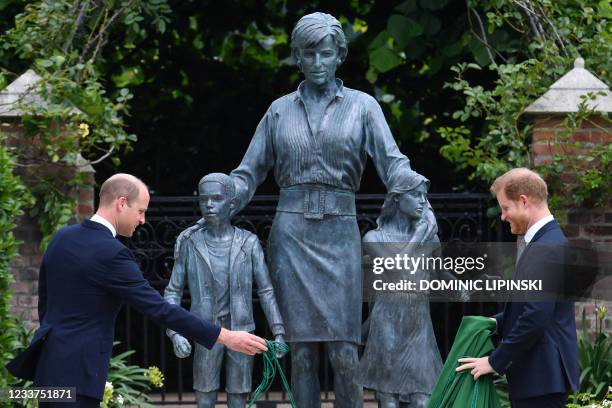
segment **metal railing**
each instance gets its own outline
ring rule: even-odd
[[[170,277],[174,260],[173,251],[176,238],[181,231],[195,223],[200,217],[197,197],[167,197],[153,196],[149,207],[146,224],[138,228],[134,236],[127,243],[139,261],[142,271],[153,287],[162,293]],[[165,373],[166,383],[160,397],[163,404],[195,404],[191,387],[193,358],[179,359],[174,356],[171,342],[165,335],[165,330],[127,306],[119,316],[116,337],[122,343],[117,347],[122,350],[134,349],[136,353],[130,357],[130,363],[145,366],[156,365]],[[471,242],[502,241],[502,231],[498,222],[493,222],[486,216],[490,201],[490,194],[430,194],[429,199],[437,219],[440,241],[445,242],[456,240]],[[456,304],[431,303],[431,317],[441,353],[444,358],[449,351],[462,316],[469,314],[491,314],[496,311],[498,305],[476,303]],[[263,195],[255,196],[248,206],[232,220],[233,224],[256,233],[265,249],[279,196]],[[376,227],[376,221],[384,198],[383,194],[357,194],[356,199],[358,225],[362,235]],[[324,401],[332,401],[333,383],[328,360],[322,349],[320,375]],[[268,338],[272,338],[255,295],[255,308],[256,334]],[[278,403],[287,402],[283,393],[280,399],[265,395],[266,408]],[[253,379],[255,386],[261,378],[256,374],[262,372],[261,360],[256,358]],[[187,288],[183,297],[183,306],[189,308],[190,300]],[[286,357],[283,361],[285,372],[290,373],[289,361]],[[165,392],[174,394],[172,399],[166,398]],[[274,384],[272,389],[281,390],[280,384]],[[368,308],[363,307],[365,320]],[[184,393],[188,393],[191,397],[184,399]],[[222,379],[221,390],[225,386]]]

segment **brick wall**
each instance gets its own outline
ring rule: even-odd
[[[40,246],[42,236],[36,219],[29,217],[27,213],[19,219],[14,233],[17,239],[23,242],[18,249],[18,253],[9,265],[14,281],[9,288],[13,293],[11,303],[11,313],[26,322],[29,327],[36,327],[39,323],[37,307],[38,303],[38,274],[42,259],[42,253]],[[0,124],[0,130],[8,136],[7,144],[15,148],[22,160],[28,162],[31,166],[18,168],[17,172],[27,184],[34,176],[58,176],[58,172],[66,170],[61,169],[45,160],[34,137],[26,136],[18,120],[5,121]],[[79,222],[93,214],[94,208],[94,186],[95,182],[93,172],[88,172],[85,184],[78,189],[67,192],[77,199],[77,205],[72,222]]]
[[[579,302],[575,304],[576,321],[579,331],[582,327],[583,320],[582,317],[584,312],[587,330],[591,333],[595,333],[595,332],[599,324],[606,333],[612,333],[612,311],[610,302],[598,302],[598,304],[587,302]],[[603,321],[599,322],[596,315],[596,310],[597,306],[602,306],[607,307],[608,312]]]
[[[581,127],[567,137],[562,136],[562,127],[563,116],[553,115],[536,117],[534,121],[534,128],[531,148],[534,166],[545,166],[551,163],[554,154],[571,155],[582,154],[599,145],[612,143],[612,129],[611,124],[599,117],[592,117],[582,123]],[[565,215],[560,217],[564,232],[573,245],[595,249],[599,255],[598,263],[602,268],[606,268],[609,276],[612,263],[612,202],[608,201],[598,208],[589,207],[572,209]],[[586,311],[587,326],[591,332],[595,330],[595,306],[605,306],[609,311],[603,325],[605,331],[612,334],[612,301],[609,295],[612,291],[612,284],[609,279],[598,285],[599,292],[607,291],[608,295],[601,300],[589,302],[580,302],[576,304],[576,317],[580,328],[583,311]],[[575,182],[569,174],[561,178],[564,183],[568,184]],[[580,142],[579,146],[575,146],[575,142]],[[585,167],[590,164],[585,162]]]

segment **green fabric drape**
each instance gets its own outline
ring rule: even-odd
[[[456,361],[464,357],[482,357],[490,354],[495,349],[489,335],[496,329],[496,323],[487,317],[475,316],[464,316],[454,342],[428,404],[427,408],[500,408],[500,404],[493,382],[493,375],[482,376],[476,382],[468,369],[461,372],[454,371],[461,364]]]

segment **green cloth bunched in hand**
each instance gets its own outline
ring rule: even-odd
[[[456,361],[460,358],[473,357],[477,358],[486,356],[491,354],[495,348],[490,337],[491,333],[496,330],[496,323],[489,318],[478,316],[464,316],[454,342],[431,396],[427,408],[500,408],[500,403],[493,382],[493,375],[481,376],[476,382],[468,369],[457,373],[455,369],[461,364]]]
[[[268,350],[263,353],[264,370],[262,382],[253,393],[251,401],[247,408],[251,408],[260,397],[263,394],[268,391],[278,371],[279,377],[280,375],[282,385],[286,392],[290,401],[292,408],[296,408],[296,404],[291,389],[284,373],[276,355],[278,351],[285,354],[289,351],[287,344],[274,341],[266,340]]]

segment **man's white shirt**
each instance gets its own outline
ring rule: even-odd
[[[538,221],[528,229],[524,236],[524,239],[527,244],[531,241],[537,232],[545,225],[554,219],[553,215],[548,215]]]
[[[114,227],[109,221],[102,217],[97,214],[94,214],[90,219],[90,220],[101,224],[108,228],[114,237],[116,237],[116,231]]]

